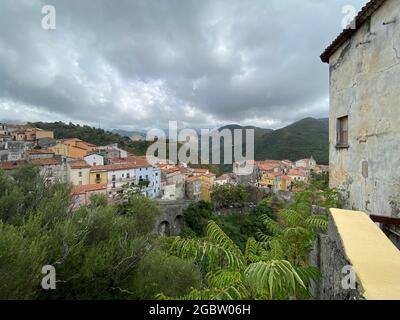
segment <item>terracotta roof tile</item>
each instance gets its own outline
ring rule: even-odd
[[[116,171],[134,169],[138,166],[132,163],[120,163],[118,164],[113,164],[107,165],[95,166],[91,168],[91,171]]]
[[[30,164],[25,160],[19,160],[17,161],[6,161],[0,162],[0,169],[6,170],[10,170],[15,169],[22,166]]]
[[[78,194],[83,194],[87,192],[97,191],[106,189],[106,184],[91,184],[87,185],[83,185],[74,187],[73,192],[73,194],[77,195]]]
[[[84,160],[75,160],[77,161],[72,161],[68,163],[71,169],[78,169],[87,168],[91,168],[91,166]]]
[[[49,150],[37,149],[32,150],[28,151],[29,154],[54,154],[54,152]]]
[[[33,159],[28,162],[34,165],[42,166],[51,165],[60,165],[61,163],[62,162],[58,159],[54,158],[47,158],[43,159]]]

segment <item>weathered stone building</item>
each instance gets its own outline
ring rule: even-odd
[[[348,208],[386,216],[400,217],[400,111],[399,107],[400,87],[400,0],[371,0],[355,18],[353,28],[344,30],[325,51],[321,56],[323,62],[330,63],[330,131],[329,135],[330,151],[330,186],[342,189],[346,199]]]

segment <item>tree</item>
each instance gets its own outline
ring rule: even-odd
[[[236,299],[289,299],[297,297],[305,297],[309,296],[308,286],[312,280],[318,278],[318,269],[311,267],[296,267],[286,260],[280,259],[265,242],[257,242],[254,238],[250,238],[247,243],[246,248],[243,252],[221,229],[214,221],[209,221],[207,228],[207,237],[203,239],[185,239],[177,237],[172,247],[173,252],[179,257],[199,261],[207,261],[209,271],[206,277],[206,287],[199,290],[195,289],[180,299],[223,299],[227,300]],[[168,299],[166,295],[160,294],[159,299]]]
[[[123,213],[131,219],[137,235],[141,235],[148,234],[152,232],[157,218],[160,213],[160,210],[156,202],[142,195],[138,194],[132,194],[127,203],[123,205]]]
[[[212,218],[213,212],[213,207],[210,203],[203,201],[198,201],[200,202],[190,204],[190,206],[183,211],[185,222],[186,227],[193,231],[197,236],[204,236],[206,227],[208,220]]]
[[[127,299],[140,296],[134,290],[132,282],[140,261],[158,247],[151,233],[155,219],[159,211],[157,205],[152,200],[139,196],[131,197],[125,207],[126,211],[120,212],[118,207],[105,204],[102,197],[94,197],[90,206],[81,208],[72,215],[70,211],[71,195],[69,186],[64,184],[55,184],[42,189],[37,176],[38,172],[32,169],[25,168],[12,173],[0,173],[1,188],[0,203],[5,210],[13,210],[11,215],[2,214],[0,222],[0,299]],[[53,265],[56,270],[56,291],[43,291],[40,285],[43,275],[41,271],[44,265]],[[10,198],[10,194],[19,193],[18,197]],[[16,214],[20,214],[19,219],[10,219]],[[25,213],[21,208],[28,209]],[[32,198],[33,193],[37,198]]]
[[[245,207],[246,203],[247,203],[248,195],[245,188],[241,185],[236,185],[227,184],[223,185],[218,185],[213,187],[211,194],[211,198],[216,208],[227,208],[232,207],[241,208]]]
[[[200,288],[200,273],[192,261],[185,260],[171,255],[161,250],[155,250],[140,261],[132,282],[132,288],[135,293],[137,298],[142,299],[154,299],[161,291],[168,295],[175,296],[185,295],[190,292],[192,288]]]

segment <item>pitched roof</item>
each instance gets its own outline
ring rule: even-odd
[[[134,164],[130,163],[122,163],[120,164],[112,164],[99,166],[95,166],[91,168],[92,173],[93,172],[100,171],[116,171],[134,169],[138,167]]]
[[[39,149],[36,149],[28,151],[29,154],[54,154],[54,152],[49,150]]]
[[[40,166],[55,165],[60,165],[61,163],[62,162],[58,159],[54,158],[44,158],[42,159],[33,159],[29,161],[31,164]]]
[[[216,180],[221,180],[219,181],[224,180],[229,180],[230,178],[231,177],[227,174],[224,174],[216,178]]]
[[[71,161],[67,164],[69,165],[71,169],[78,169],[87,168],[91,168],[91,166],[84,160],[78,160],[74,161]]]
[[[189,176],[191,177],[187,177],[186,180],[187,182],[200,181],[201,181],[201,180],[200,176]]]
[[[28,161],[24,160],[20,160],[16,161],[6,161],[0,162],[0,169],[6,170],[10,170],[15,169],[21,166],[27,165],[29,164]]]
[[[352,37],[367,20],[371,17],[374,12],[382,6],[386,0],[371,0],[365,5],[354,19],[350,25],[355,25],[355,28],[353,30],[352,28],[344,29],[339,35],[325,50],[320,57],[323,63],[329,63],[330,58],[346,41]]]
[[[144,167],[151,167],[151,164],[147,161],[146,157],[136,156],[129,156],[125,158],[113,158],[111,159],[111,163],[115,164],[119,164],[128,163],[136,165],[137,168]]]
[[[173,168],[164,169],[160,169],[164,172],[168,174],[177,173],[179,172],[180,174],[181,172],[180,168],[176,167],[171,167]]]
[[[306,176],[298,170],[292,169],[288,171],[288,175],[304,176],[302,177]]]
[[[273,178],[278,177],[284,175],[282,173],[278,173],[274,172],[275,173],[271,173],[270,176],[275,177]]]
[[[73,194],[77,195],[78,194],[83,194],[87,192],[97,191],[101,190],[105,190],[107,185],[105,184],[91,184],[87,185],[83,185],[74,187],[73,192]]]

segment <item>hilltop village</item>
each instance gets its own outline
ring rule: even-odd
[[[45,180],[50,183],[61,182],[72,184],[76,207],[88,205],[92,194],[105,194],[110,202],[121,201],[128,192],[133,191],[139,192],[149,198],[165,200],[177,200],[184,199],[196,201],[202,200],[210,201],[212,188],[217,185],[231,184],[235,185],[240,184],[250,185],[273,192],[296,192],[296,187],[310,178],[312,172],[320,173],[328,171],[328,166],[318,165],[312,157],[294,162],[287,160],[268,160],[254,162],[252,175],[242,176],[238,174],[241,164],[234,163],[232,172],[218,176],[208,169],[191,167],[183,163],[177,165],[166,162],[151,165],[144,156],[131,155],[116,144],[97,146],[76,138],[64,139],[59,140],[54,138],[54,132],[43,130],[26,125],[17,125],[2,123],[0,127],[0,169],[11,170],[27,165],[37,166]]]

